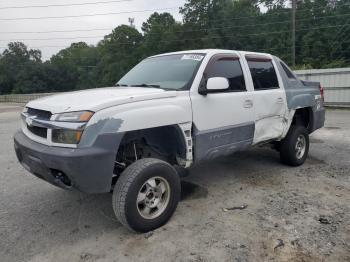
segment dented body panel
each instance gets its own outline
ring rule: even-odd
[[[309,82],[298,79],[296,75],[292,72],[295,78],[293,79],[288,78],[281,65],[282,61],[279,58],[275,57],[274,58],[276,62],[276,65],[282,77],[281,78],[287,100],[287,105],[289,109],[296,109],[306,107],[312,107],[316,105],[316,101],[321,98],[319,88],[320,83],[316,82]]]

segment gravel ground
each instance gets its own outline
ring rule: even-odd
[[[134,234],[127,231],[114,217],[111,202],[111,194],[91,195],[64,191],[36,178],[23,169],[17,162],[13,148],[12,136],[19,127],[19,105],[0,104],[0,261],[12,261],[191,261],[350,261],[350,111],[328,110],[327,115],[326,127],[312,134],[309,157],[303,166],[295,168],[280,165],[278,152],[265,148],[257,148],[196,166],[190,170],[191,175],[183,183],[183,197],[174,216],[164,227],[147,234]],[[247,205],[245,209],[227,210],[223,208]]]

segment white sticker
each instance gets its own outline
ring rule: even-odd
[[[203,55],[193,54],[186,54],[182,56],[181,60],[193,60],[200,61],[202,60],[204,56]]]

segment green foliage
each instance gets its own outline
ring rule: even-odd
[[[156,13],[152,14],[147,21],[142,24],[142,30],[144,35],[143,40],[141,47],[141,52],[143,57],[145,57],[161,53],[175,51],[180,50],[181,42],[179,35],[182,31],[180,30],[182,29],[181,24],[177,23],[170,13],[164,13],[160,14]]]
[[[8,48],[3,53],[0,58],[0,94],[4,94],[13,92],[17,89],[20,93],[20,89],[16,88],[17,84],[26,82],[31,81],[33,85],[31,86],[34,90],[38,89],[42,89],[45,84],[38,75],[32,74],[36,69],[36,67],[41,66],[41,52],[38,50],[28,50],[26,46],[22,43],[18,42],[8,43]]]
[[[107,86],[115,84],[130,68],[138,62],[140,55],[139,50],[142,40],[142,34],[133,28],[125,25],[121,25],[114,29],[111,34],[107,35],[97,46],[100,60],[97,64],[95,69],[97,73],[96,78],[97,83],[101,86]]]
[[[176,21],[170,13],[154,13],[142,24],[141,31],[126,25],[122,25],[117,27],[95,46],[90,46],[83,42],[72,43],[70,47],[61,50],[48,61],[42,63],[40,50],[28,49],[23,43],[17,42],[9,43],[7,48],[0,56],[0,94],[66,91],[112,85],[137,63],[144,58],[159,53],[193,49],[216,48],[257,51],[271,53],[280,57],[291,65],[291,15],[290,0],[187,0],[184,6],[180,9],[183,19],[182,23]],[[349,0],[299,0],[297,5],[296,20],[296,65],[294,69],[326,68],[350,66],[350,9]]]

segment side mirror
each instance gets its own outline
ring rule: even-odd
[[[205,95],[205,94],[218,92],[219,91],[227,90],[229,87],[229,82],[227,78],[223,77],[212,77],[207,80],[206,89],[202,89],[200,93]]]

